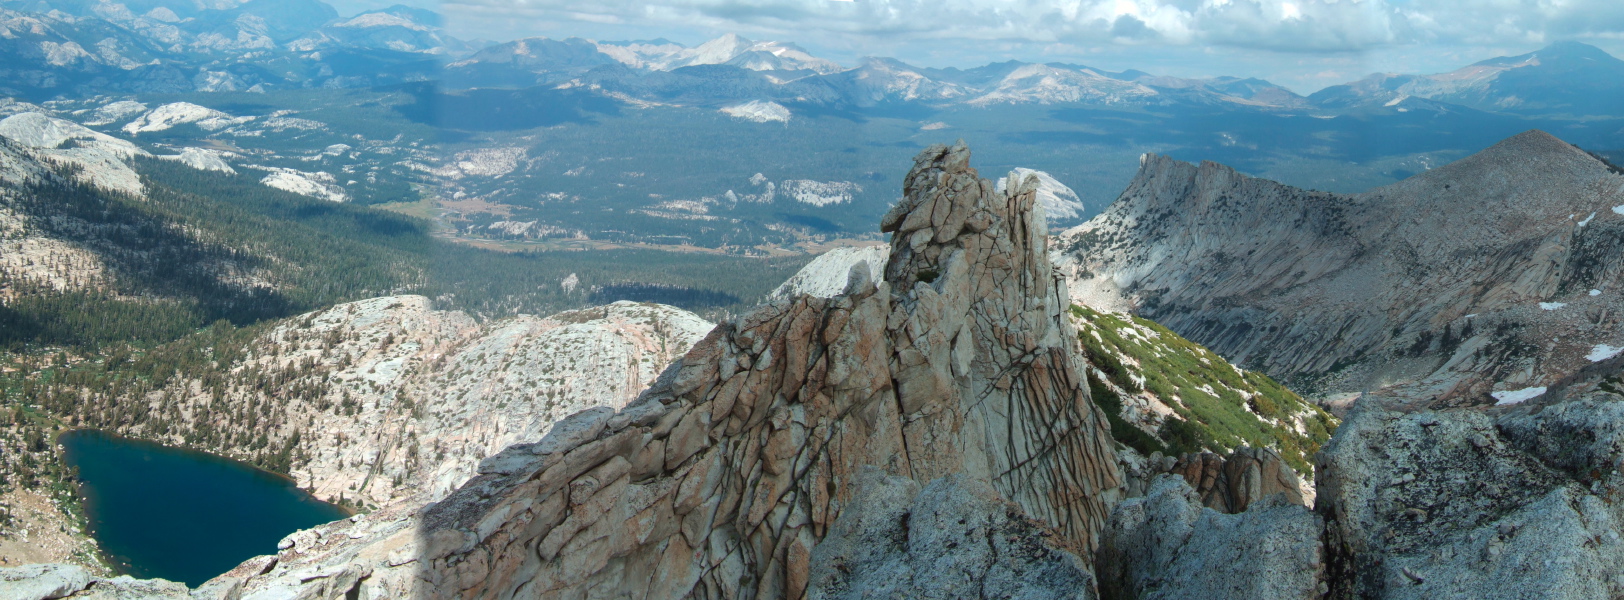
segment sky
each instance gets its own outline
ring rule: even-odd
[[[1003,60],[1077,63],[1110,70],[1134,68],[1154,73],[1190,77],[1227,75],[1265,78],[1304,93],[1378,72],[1435,73],[1449,71],[1486,58],[1526,53],[1557,41],[1582,40],[1624,57],[1624,0],[729,0],[592,0],[453,0],[439,5],[452,36],[499,41],[535,36],[617,40],[665,38],[692,46],[725,33],[795,43],[823,57],[852,66],[861,56],[888,56],[928,67],[970,67]],[[344,0],[356,5],[400,0]],[[432,9],[436,3],[407,0]]]

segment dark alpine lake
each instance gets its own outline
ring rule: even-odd
[[[68,464],[79,469],[80,485],[92,534],[109,557],[126,573],[139,578],[159,577],[196,586],[253,556],[276,553],[276,542],[293,531],[346,517],[345,510],[318,500],[296,487],[291,480],[237,461],[202,452],[168,447],[91,430],[78,430],[59,436]]]

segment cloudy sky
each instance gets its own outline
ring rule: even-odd
[[[508,40],[526,36],[581,37],[604,40],[665,38],[691,45],[730,31],[755,39],[792,41],[824,57],[848,64],[865,55],[891,56],[925,66],[973,66],[1006,59],[1073,62],[1114,70],[1132,68],[1179,76],[1260,76],[1305,92],[1379,72],[1445,72],[1488,57],[1526,53],[1554,41],[1579,39],[1624,57],[1624,0],[700,0],[633,1],[616,0],[455,0],[442,5],[452,34],[469,39]]]

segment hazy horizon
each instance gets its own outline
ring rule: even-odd
[[[1137,69],[1156,74],[1196,78],[1226,76],[1262,78],[1304,94],[1378,73],[1444,73],[1488,58],[1525,54],[1559,41],[1578,41],[1596,46],[1616,56],[1624,55],[1624,3],[1584,1],[1544,7],[1532,2],[1509,2],[1490,11],[1473,2],[1363,0],[1348,2],[1257,0],[1130,0],[1094,2],[956,0],[952,2],[796,0],[683,0],[652,3],[608,2],[585,6],[548,0],[459,0],[443,3],[409,0],[405,3],[444,12],[447,32],[459,38],[502,42],[528,37],[579,37],[603,41],[664,38],[690,46],[733,32],[750,39],[792,42],[819,56],[851,67],[863,56],[888,56],[922,67],[972,67],[1009,60],[1076,63],[1113,71]],[[392,0],[352,0],[334,4],[345,14],[380,8]]]

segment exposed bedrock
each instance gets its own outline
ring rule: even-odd
[[[580,413],[556,425],[542,442],[515,446],[482,462],[480,474],[444,500],[419,511],[392,509],[294,534],[270,565],[246,565],[216,581],[240,585],[244,598],[302,595],[306,597],[799,598],[806,595],[813,571],[813,550],[852,505],[858,474],[866,468],[922,486],[920,507],[959,497],[1019,510],[985,522],[989,532],[1017,527],[1053,538],[1011,548],[1073,548],[1072,556],[1086,556],[1096,544],[1121,483],[1104,417],[1088,398],[1063,310],[1068,306],[1063,280],[1050,270],[1033,178],[1009,182],[1004,193],[970,169],[968,148],[935,146],[922,153],[905,181],[905,199],[885,218],[881,229],[895,233],[883,281],[874,281],[868,268],[852,270],[844,294],[828,299],[802,295],[717,326],[635,402],[617,413],[604,408]],[[930,482],[951,476],[948,494]],[[996,559],[987,569],[1009,568]]]
[[[1322,453],[1319,474],[1319,512],[1326,518],[1329,579],[1333,598],[1624,598],[1624,509],[1618,468],[1624,446],[1624,398],[1607,392],[1594,392],[1576,399],[1490,410],[1460,409],[1406,413],[1372,402],[1357,402],[1332,443]]]
[[[1321,547],[1322,520],[1307,508],[1287,501],[1282,493],[1259,500],[1239,514],[1224,514],[1203,505],[1202,498],[1181,477],[1163,474],[1152,480],[1147,496],[1126,500],[1117,506],[1097,560],[1102,595],[1107,598],[1238,600],[1256,599],[1287,600],[1319,598],[1323,590],[1324,566]]]
[[[999,497],[984,481],[953,475],[938,479],[922,487],[911,479],[889,476],[871,468],[858,476],[855,494],[843,514],[813,552],[811,581],[807,597],[811,600],[858,600],[878,598],[945,600],[968,598],[993,598],[1013,600],[1092,600],[1096,597],[1092,569],[1044,526],[1025,516],[1019,508]]]
[[[1242,513],[1253,503],[1277,494],[1283,494],[1286,501],[1299,505],[1308,505],[1313,498],[1305,499],[1301,482],[1294,471],[1272,449],[1243,447],[1237,449],[1226,457],[1209,452],[1185,454],[1176,459],[1166,471],[1180,476],[1192,487],[1204,506],[1225,513]]]

